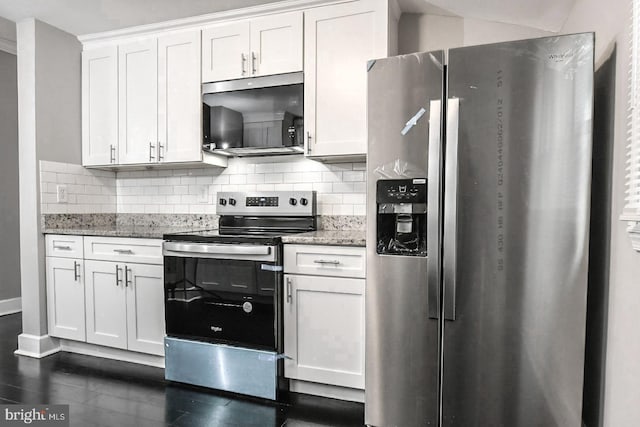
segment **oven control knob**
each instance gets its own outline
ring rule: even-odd
[[[289,200],[289,204],[295,206],[297,204],[297,200],[294,198],[290,198]]]
[[[305,198],[301,198],[300,200],[300,204],[304,206],[306,206],[308,204],[308,200]]]
[[[225,206],[227,203],[226,199],[222,198],[219,199],[219,203],[221,206]]]
[[[242,306],[244,312],[247,313],[251,313],[253,309],[253,307],[251,303],[249,302],[244,302]]]
[[[229,203],[231,206],[235,206],[236,204],[236,200],[232,198],[229,198]]]

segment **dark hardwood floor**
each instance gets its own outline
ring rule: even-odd
[[[71,426],[180,426],[190,427],[207,426],[309,427],[332,426],[363,426],[363,405],[359,404],[291,393],[286,402],[277,403],[166,382],[162,369],[123,362],[62,352],[39,360],[12,354],[17,347],[17,337],[21,330],[21,315],[0,316],[0,405],[17,403],[38,404],[69,404]]]

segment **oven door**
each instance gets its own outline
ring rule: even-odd
[[[203,341],[223,343],[259,349],[279,350],[280,331],[277,299],[279,295],[282,281],[282,268],[279,247],[255,244],[219,244],[184,242],[164,242],[163,250],[164,260],[166,330],[168,336]]]

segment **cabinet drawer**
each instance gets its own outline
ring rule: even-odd
[[[97,237],[90,237],[86,236],[84,242],[85,259],[102,260],[106,261],[157,264],[163,264],[162,249],[162,240],[158,239],[141,239]]]
[[[285,273],[343,277],[364,278],[366,269],[365,258],[365,248],[355,247],[323,246],[321,245],[284,245],[284,267]]]
[[[67,235],[46,235],[46,256],[51,257],[74,258],[83,258],[83,236]]]

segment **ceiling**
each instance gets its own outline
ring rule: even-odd
[[[29,17],[34,17],[73,34],[78,35],[107,31],[239,8],[276,2],[280,0],[0,0],[0,16],[16,22]],[[457,16],[523,25],[551,31],[559,31],[576,0],[428,0],[399,0],[401,8],[404,12],[415,13],[426,13]]]

